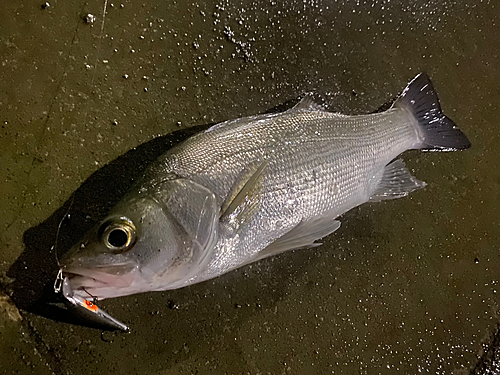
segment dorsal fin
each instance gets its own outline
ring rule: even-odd
[[[293,107],[289,110],[296,110],[315,111],[325,111],[325,110],[322,105],[316,103],[311,96],[307,95],[304,97]]]

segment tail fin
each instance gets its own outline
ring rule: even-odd
[[[393,106],[406,109],[410,111],[418,122],[419,129],[423,137],[421,148],[434,149],[445,151],[453,151],[459,149],[467,149],[472,145],[463,132],[456,126],[452,120],[445,116],[442,112],[437,95],[429,78],[425,73],[421,73],[414,78],[403,91]]]

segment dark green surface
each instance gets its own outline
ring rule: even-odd
[[[2,129],[0,136],[1,243],[0,262],[3,288],[21,310],[22,321],[13,320],[7,296],[2,298],[0,313],[0,368],[2,372],[79,374],[100,373],[180,374],[235,373],[264,374],[387,374],[414,373],[463,374],[475,366],[499,325],[499,109],[499,8],[497,2],[361,2],[306,1],[221,3],[172,1],[107,3],[105,19],[102,2],[56,1],[43,10],[39,2],[11,2],[2,6],[3,15],[0,27],[0,110]],[[459,153],[408,153],[403,156],[418,178],[428,182],[428,187],[401,200],[368,204],[343,216],[341,229],[324,241],[323,247],[290,253],[243,268],[217,279],[177,291],[137,295],[102,302],[107,311],[132,326],[131,334],[108,333],[51,319],[27,311],[43,311],[32,308],[56,267],[52,251],[57,224],[69,205],[69,196],[79,188],[70,222],[61,230],[61,250],[116,198],[105,191],[120,192],[149,159],[188,133],[181,132],[151,143],[106,168],[101,168],[132,148],[172,131],[262,112],[309,92],[323,99],[330,109],[348,114],[371,112],[393,99],[420,70],[429,73],[446,112],[471,139],[472,149]],[[84,14],[95,14],[94,24],[84,23]],[[58,317],[46,309],[41,315]]]

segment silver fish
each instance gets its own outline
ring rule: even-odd
[[[330,234],[341,226],[336,217],[365,202],[403,197],[426,184],[412,176],[397,156],[408,149],[456,150],[470,147],[470,141],[441,111],[437,96],[427,75],[420,74],[410,82],[389,110],[367,115],[348,116],[327,111],[306,98],[291,109],[281,113],[258,115],[220,123],[169,150],[151,165],[141,180],[112,210],[107,218],[87,234],[63,259],[63,271],[75,296],[92,296],[103,299],[143,292],[175,289],[213,278],[247,264],[288,250],[317,246],[317,240]]]

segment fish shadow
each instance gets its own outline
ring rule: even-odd
[[[93,323],[81,319],[74,314],[68,314],[62,303],[62,297],[54,292],[54,283],[59,267],[56,260],[108,213],[111,208],[121,199],[150,164],[171,148],[198,132],[206,129],[213,124],[208,124],[175,131],[167,135],[158,137],[127,152],[93,173],[72,195],[69,199],[46,220],[38,225],[27,230],[22,237],[25,245],[24,250],[7,272],[7,280],[2,282],[2,288],[18,308],[53,320],[100,328]]]

